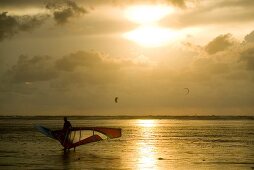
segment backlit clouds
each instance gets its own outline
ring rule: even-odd
[[[80,4],[84,4],[88,5],[92,7],[96,7],[96,5],[123,5],[147,3],[166,3],[182,7],[186,6],[186,4],[197,1],[195,0],[134,0],[136,1],[130,0],[112,0],[114,1],[108,0],[85,0],[87,1],[79,0],[74,1]],[[6,7],[10,7],[14,6],[19,5],[22,7],[30,5],[31,6],[38,6],[46,1],[44,0],[36,0],[38,1],[30,0],[21,0],[23,1],[17,0],[2,0],[0,3],[0,5]],[[67,1],[69,0],[54,0],[54,2],[62,2]]]
[[[217,24],[221,25],[230,24],[235,24],[253,22],[254,8],[253,1],[249,0],[230,0],[226,1],[222,0],[210,1],[207,0],[203,1],[198,1],[192,8],[188,8],[184,10],[180,10],[175,14],[169,16],[163,20],[162,24],[167,25],[171,27],[176,27],[181,28],[197,26],[213,26]]]
[[[240,80],[253,81],[252,76],[253,76],[251,70],[253,70],[254,62],[253,63],[254,53],[254,46],[251,41],[251,33],[245,37],[245,42],[236,42],[232,34],[227,34],[221,35],[215,38],[209,42],[203,47],[203,51],[206,51],[207,53],[202,53],[202,47],[198,48],[198,53],[200,53],[199,57],[193,62],[194,69],[202,74],[207,73],[207,77],[210,77],[214,75],[222,74],[222,80],[226,77],[232,79],[234,78]],[[196,49],[194,45],[188,45],[190,46]],[[246,37],[248,37],[248,40],[246,40]]]
[[[246,42],[253,43],[254,41],[254,31],[252,31],[252,32],[246,35],[244,39],[245,39]]]
[[[232,35],[230,34],[224,34],[226,35],[221,35],[217,37],[212,41],[208,43],[206,47],[206,51],[210,54],[214,54],[220,51],[222,51],[233,45]]]
[[[113,82],[116,75],[121,66],[123,61],[108,60],[98,53],[92,52],[80,51],[75,53],[74,53],[61,57],[57,59],[53,59],[53,57],[45,56],[37,56],[29,57],[23,55],[19,56],[17,63],[10,68],[4,73],[2,78],[3,82],[10,84],[25,84],[29,85],[30,83],[41,82],[63,81],[70,82],[66,84],[80,84],[93,83],[94,85],[97,83],[104,83]]]
[[[118,108],[131,114],[134,110],[153,111],[157,111],[162,114],[165,114],[176,110],[183,115],[186,110],[191,110],[191,113],[209,114],[222,113],[225,109],[237,114],[241,112],[231,109],[237,107],[249,114],[252,107],[250,102],[254,97],[251,92],[251,85],[253,82],[253,52],[254,46],[241,46],[233,51],[229,48],[216,48],[222,44],[234,35],[226,34],[216,37],[200,49],[206,51],[209,44],[213,44],[214,53],[204,53],[200,56],[192,59],[191,65],[176,69],[167,67],[165,62],[162,68],[160,62],[150,67],[149,63],[136,63],[135,59],[121,60],[117,60],[109,56],[90,51],[80,51],[65,55],[57,58],[45,56],[36,56],[32,57],[20,56],[17,62],[3,75],[12,81],[5,81],[1,88],[3,94],[14,91],[18,94],[39,96],[53,102],[48,93],[53,93],[58,96],[58,100],[65,103],[71,98],[73,100],[91,100],[101,107],[97,111],[104,108],[110,112],[111,102],[108,102],[116,95],[121,95],[122,101],[122,106]],[[89,102],[87,103],[78,102],[74,105],[85,112],[90,109],[94,110],[96,106]],[[184,96],[183,87],[189,87],[191,91],[190,96]],[[73,102],[61,107],[68,109],[73,108]],[[57,112],[57,106],[51,106],[49,110]]]
[[[5,76],[10,79],[11,83],[24,83],[42,81],[47,81],[53,79],[57,77],[57,73],[54,69],[51,62],[51,58],[47,56],[35,56],[31,58],[27,56],[21,55],[18,60],[16,64],[9,70],[7,72]]]
[[[56,67],[60,70],[67,71],[71,72],[78,67],[93,67],[97,65],[97,68],[100,62],[102,62],[101,59],[98,54],[95,53],[83,52],[80,51],[80,52],[75,53],[65,56],[62,58],[56,61]]]
[[[6,38],[9,38],[20,32],[24,31],[26,32],[30,31],[39,26],[44,22],[47,17],[48,19],[48,15],[37,15],[31,16],[27,15],[21,16],[12,16],[7,14],[9,13],[5,12],[1,12],[3,13],[0,13],[0,41],[1,41]]]
[[[70,18],[74,17],[78,17],[88,12],[88,11],[84,9],[85,8],[79,6],[73,1],[67,0],[63,0],[65,1],[61,1],[49,2],[50,3],[46,4],[46,8],[52,11],[54,18],[58,24],[63,24],[67,23]]]
[[[246,64],[246,68],[249,70],[254,71],[254,46],[251,48],[249,48],[242,52],[241,55],[240,61],[244,62]]]
[[[88,12],[84,8],[79,6],[73,1],[67,0],[63,0],[65,1],[55,1],[47,3],[44,8],[49,10],[51,12],[49,13],[44,13],[38,12],[37,14],[31,15],[16,15],[8,14],[8,10],[5,12],[0,13],[0,41],[4,40],[6,38],[10,38],[16,34],[20,32],[28,32],[38,27],[43,24],[46,20],[50,18],[50,14],[52,14],[55,21],[59,24],[63,24],[67,23],[70,19],[70,18],[79,17]],[[18,3],[20,2],[15,2]]]
[[[109,115],[125,114],[132,115],[152,114],[159,115],[177,114],[188,115],[218,115],[222,114],[251,115],[254,110],[254,90],[253,86],[254,78],[254,62],[253,1],[249,0],[218,0],[214,1],[178,0],[118,0],[110,1],[94,0],[78,1],[62,0],[49,1],[13,0],[1,0],[0,5],[0,106],[0,114],[62,114],[68,112],[72,114]],[[168,14],[160,23],[156,21],[154,25],[163,28],[172,30],[172,36],[169,42],[153,47],[144,47],[124,38],[125,33],[137,29],[138,25],[128,20],[124,14],[125,10],[134,5],[151,5],[160,4],[172,8],[172,13]],[[146,36],[141,38],[143,42],[151,36],[156,35],[152,32]],[[113,102],[116,95],[121,99],[117,105]],[[185,95],[184,87],[190,89],[189,95]],[[31,9],[31,13],[26,9]]]

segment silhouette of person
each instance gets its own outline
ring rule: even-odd
[[[67,117],[64,117],[64,122],[63,129],[64,137],[63,144],[67,144],[66,143],[68,144],[69,140],[69,134],[72,127],[71,123],[67,120]],[[64,146],[64,152],[65,152],[67,148]]]
[[[63,131],[65,131],[65,132],[69,131],[72,127],[71,123],[67,120],[67,117],[64,117],[64,122]]]

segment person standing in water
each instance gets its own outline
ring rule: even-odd
[[[71,123],[67,120],[67,117],[64,117],[64,122],[63,131],[69,131],[72,127]]]
[[[64,117],[64,123],[63,127],[64,137],[63,144],[66,144],[64,143],[69,142],[69,134],[72,127],[71,123],[67,120],[67,117]],[[66,147],[64,147],[64,151],[66,151]]]

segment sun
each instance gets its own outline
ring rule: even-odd
[[[123,35],[126,39],[131,40],[137,43],[142,46],[147,47],[157,47],[165,45],[168,42],[173,39],[176,35],[176,33],[175,33],[169,29],[162,28],[158,26],[142,26],[132,31],[128,32]]]
[[[125,16],[131,21],[135,22],[139,24],[144,24],[153,23],[160,20],[161,19],[170,13],[174,12],[173,11],[173,8],[168,7],[170,6],[158,5],[138,5],[136,6],[132,6],[126,9],[125,12]]]
[[[168,15],[174,11],[173,9],[168,6],[156,5],[137,5],[139,6],[134,6],[130,7],[125,10],[125,15],[127,19],[140,25],[139,26],[139,27],[134,30],[128,32],[123,34],[123,37],[129,40],[133,41],[142,46],[147,47],[157,47],[162,46],[166,44],[176,36],[175,32],[169,29],[161,27],[158,25],[158,21],[159,21],[164,17]]]

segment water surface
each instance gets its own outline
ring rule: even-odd
[[[34,117],[20,117],[16,118],[10,117],[2,117],[0,120],[0,169],[254,169],[254,120],[234,119],[236,120],[215,120],[175,119],[130,119],[104,118],[96,119],[77,117],[71,117],[70,120],[73,126],[94,126],[117,127],[122,128],[122,137],[117,139],[107,140],[89,144],[76,148],[76,152],[72,151],[68,153],[64,154],[61,145],[55,140],[45,137],[34,128],[34,124],[41,124],[54,130],[62,128],[63,122],[62,117],[44,117],[38,118]]]

